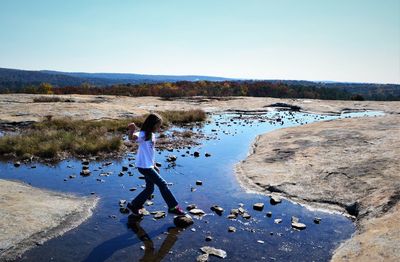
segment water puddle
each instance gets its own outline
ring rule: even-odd
[[[16,168],[10,163],[0,164],[0,178],[21,180],[33,186],[88,196],[93,192],[102,199],[91,218],[80,226],[62,236],[51,240],[25,253],[18,261],[140,261],[194,261],[201,253],[200,248],[206,245],[225,250],[229,261],[258,261],[262,260],[283,261],[328,261],[333,250],[343,241],[351,236],[355,229],[353,222],[341,215],[309,210],[299,205],[283,200],[281,204],[271,205],[269,197],[258,194],[250,194],[240,187],[233,172],[234,165],[245,158],[256,136],[279,128],[299,125],[313,122],[340,118],[383,115],[378,112],[357,112],[333,116],[284,112],[268,112],[262,115],[251,115],[231,113],[211,115],[210,122],[201,127],[195,127],[193,131],[202,132],[212,138],[203,140],[201,146],[193,148],[159,152],[156,160],[162,163],[161,174],[171,184],[171,189],[183,207],[193,203],[207,213],[201,218],[196,218],[193,226],[185,230],[180,230],[174,227],[173,216],[169,215],[159,220],[154,220],[151,216],[147,216],[139,223],[128,223],[128,216],[119,212],[119,199],[130,200],[140,192],[144,183],[136,169],[129,168],[133,175],[118,176],[123,167],[134,162],[129,154],[123,159],[105,167],[104,162],[90,162],[92,175],[88,177],[80,177],[81,165],[80,161],[74,160],[63,161],[55,166],[36,164],[34,169],[26,165]],[[238,208],[240,203],[251,216],[250,220],[239,217],[236,221],[226,218],[232,208]],[[157,188],[152,206],[145,206],[148,211],[166,210],[166,206]],[[300,232],[291,228],[291,216],[296,216],[308,227]],[[209,209],[214,205],[218,205],[226,209],[221,217]],[[172,154],[177,156],[176,166],[172,166],[165,159]],[[261,202],[265,204],[263,211],[253,210],[253,203]],[[320,225],[313,223],[314,217],[321,217]],[[228,226],[236,227],[236,232],[232,233],[228,232]],[[195,150],[200,152],[200,157],[191,156]],[[274,219],[282,219],[282,223],[276,224]],[[209,261],[216,261],[220,258],[210,257]],[[196,185],[196,180],[201,180],[203,185]],[[212,236],[212,241],[205,241],[207,236]],[[266,216],[267,212],[272,212],[271,217]],[[211,157],[206,157],[204,153],[210,153]],[[69,175],[77,175],[72,180]],[[130,191],[135,186],[136,191]]]

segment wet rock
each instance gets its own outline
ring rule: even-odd
[[[127,166],[131,167],[135,167],[135,165],[131,163]]]
[[[191,192],[195,192],[197,189],[193,187],[191,187]]]
[[[231,214],[226,217],[229,219],[236,219],[237,217],[237,215]]]
[[[89,166],[87,165],[83,165],[82,168],[82,170],[88,170],[89,168]]]
[[[209,257],[209,254],[205,253],[206,254],[199,255],[196,259],[197,262],[207,262]]]
[[[264,207],[264,203],[256,203],[253,205],[253,209],[258,211],[262,211]]]
[[[321,220],[321,218],[317,217],[315,217],[313,221],[314,221],[315,224],[319,224]]]
[[[125,173],[121,171],[118,175],[120,177],[124,176],[125,174]]]
[[[192,217],[190,215],[186,214],[187,215],[178,216],[174,218],[174,224],[178,227],[184,228],[189,226],[193,224],[194,223]]]
[[[84,165],[89,165],[90,161],[89,163],[89,160],[85,159],[82,159],[81,164]]]
[[[202,181],[198,180],[196,181],[196,185],[202,185],[204,183]]]
[[[239,214],[239,209],[231,209],[230,213],[231,215],[238,216]]]
[[[196,229],[195,228],[191,228],[192,233],[193,232],[196,232]]]
[[[273,205],[277,205],[275,204],[281,203],[282,199],[281,201],[281,198],[275,195],[271,195],[273,196],[270,196],[270,203]]]
[[[82,170],[80,173],[81,176],[90,176],[91,173],[89,169],[84,169],[86,170]]]
[[[242,214],[242,217],[245,219],[250,219],[251,217],[251,215],[246,212]]]
[[[161,167],[163,165],[159,162],[155,162],[155,164],[157,167]]]
[[[128,171],[128,167],[126,166],[122,166],[122,171]]]
[[[282,219],[274,219],[274,223],[276,224],[280,224],[282,221]]]
[[[202,209],[194,208],[196,209],[191,209],[189,212],[194,215],[200,215],[198,216],[203,215],[206,213],[202,210]]]
[[[264,244],[264,241],[260,240],[257,240],[258,243],[263,244]]]
[[[125,200],[119,200],[119,205],[122,206],[126,204],[128,202]]]
[[[142,208],[141,210],[140,208],[140,213],[145,216],[151,215],[150,214],[150,212],[144,208]]]
[[[302,223],[299,222],[299,218],[292,216],[291,223],[292,227],[296,229],[302,230],[306,228],[306,225]]]
[[[135,187],[133,187],[128,190],[130,191],[134,191],[138,189]]]
[[[221,207],[217,205],[213,205],[210,209],[219,215],[223,215],[222,214],[224,211],[225,210]]]
[[[202,252],[203,252],[209,255],[213,255],[222,258],[226,258],[227,256],[227,252],[221,249],[217,249],[213,247],[207,246],[203,246],[205,247],[200,248]]]
[[[211,236],[206,236],[205,241],[207,241],[208,242],[213,240],[213,237]]]
[[[196,209],[198,207],[194,204],[190,204],[185,208],[189,211],[193,209]]]
[[[228,232],[236,232],[236,228],[232,226],[229,226],[228,228]]]
[[[205,153],[205,157],[210,157],[212,155],[209,153]]]
[[[166,160],[168,162],[175,162],[177,160],[177,156],[173,155],[169,155]]]
[[[154,216],[155,219],[160,219],[164,217],[165,217],[166,213],[163,211],[157,211],[157,212]]]
[[[272,212],[270,211],[266,213],[267,218],[268,217],[271,217],[272,216]]]
[[[105,183],[104,182],[106,181],[104,180],[99,178],[95,179],[99,182]]]
[[[197,151],[196,151],[193,153],[194,157],[199,157],[200,155],[201,154]]]
[[[69,178],[72,179],[76,178],[76,176],[74,175],[70,175]]]

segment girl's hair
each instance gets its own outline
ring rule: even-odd
[[[154,128],[157,123],[162,123],[162,117],[159,115],[155,113],[150,113],[152,114],[149,114],[142,125],[141,130],[145,132],[145,141],[147,141],[151,139],[152,133],[153,132],[155,131]]]

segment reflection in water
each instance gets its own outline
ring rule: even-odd
[[[130,215],[128,218],[128,227],[136,234],[137,238],[135,238],[131,231],[106,241],[94,248],[87,258],[84,260],[85,262],[98,261],[104,261],[110,258],[115,253],[120,250],[138,244],[141,240],[144,244],[145,250],[144,256],[138,261],[161,261],[169,252],[174,245],[178,238],[178,234],[183,230],[176,227],[169,227],[167,230],[167,236],[158,250],[155,249],[153,241],[151,240],[151,236],[155,237],[164,233],[165,231],[164,227],[158,229],[153,231],[149,234],[144,230],[140,224],[142,220],[137,218],[136,216]]]
[[[143,257],[138,261],[161,261],[169,252],[177,240],[181,229],[176,227],[172,227],[168,228],[168,232],[167,236],[160,247],[158,251],[154,248],[153,242],[150,237],[146,232],[140,225],[141,219],[137,219],[137,217],[130,215],[128,218],[128,225],[136,234],[140,240],[144,243],[145,249],[145,253]]]

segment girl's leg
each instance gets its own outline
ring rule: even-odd
[[[138,209],[142,208],[145,202],[151,195],[154,191],[154,184],[151,179],[148,179],[148,176],[145,174],[148,172],[144,172],[142,171],[147,169],[139,169],[139,172],[143,174],[145,178],[146,186],[144,190],[138,195],[137,195],[135,199],[132,200],[131,203],[132,208],[137,209]]]
[[[152,169],[146,169],[146,172],[145,177],[158,186],[161,194],[168,206],[168,208],[173,208],[177,206],[178,205],[177,201],[167,185],[167,183],[157,172],[154,168],[150,168]]]

